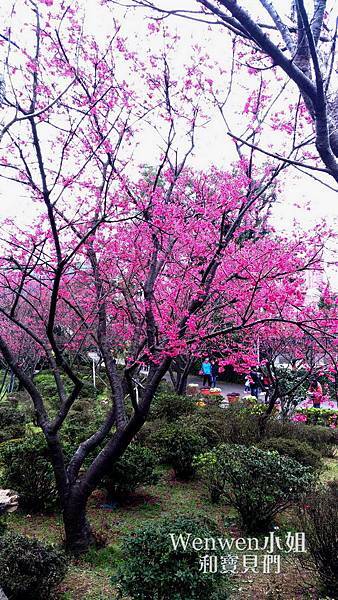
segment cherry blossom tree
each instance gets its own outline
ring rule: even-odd
[[[318,263],[316,241],[304,245],[297,239],[293,244],[266,235],[259,240],[245,239],[245,234],[252,229],[253,210],[244,210],[249,202],[246,196],[248,182],[240,175],[213,173],[214,177],[183,170],[173,185],[173,174],[170,169],[165,174],[167,185],[154,189],[154,182],[141,180],[119,191],[120,207],[124,196],[125,208],[120,208],[127,217],[114,223],[104,223],[93,232],[92,220],[86,224],[90,233],[85,240],[75,224],[59,217],[56,224],[56,239],[60,242],[61,268],[55,249],[54,238],[40,222],[31,233],[13,231],[7,241],[7,252],[2,260],[1,281],[2,302],[0,347],[5,360],[15,373],[33,399],[38,423],[43,431],[50,449],[64,515],[67,543],[75,551],[86,547],[92,536],[85,518],[86,501],[99,482],[111,462],[120,456],[146,420],[150,405],[159,384],[174,358],[190,349],[194,352],[210,339],[226,352],[227,337],[235,332],[252,331],[264,323],[288,323],[296,328],[309,328],[307,319],[291,308],[301,301],[302,271]],[[67,358],[67,352],[95,341],[103,357],[111,394],[111,406],[100,428],[80,446],[66,465],[58,433],[81,389],[81,382]],[[21,338],[34,340],[53,373],[60,400],[58,414],[53,418],[47,413],[44,400],[33,380],[20,366],[15,338]],[[149,372],[137,400],[135,390],[138,369],[141,364],[149,365]],[[85,473],[79,474],[88,455],[103,442],[104,446]],[[123,351],[127,361],[122,374],[117,370],[116,357]],[[72,392],[66,393],[62,373],[73,382]],[[127,396],[132,400],[133,415],[128,418],[125,405]],[[287,286],[285,279],[292,275],[293,282]]]
[[[262,341],[260,348],[262,368],[267,373],[269,382],[268,401],[268,406],[265,417],[271,413],[277,402],[280,403],[283,417],[288,417],[295,407],[301,400],[305,400],[304,390],[308,389],[311,379],[320,375],[325,372],[328,378],[334,382],[334,375],[337,371],[336,307],[332,304],[330,313],[325,315],[315,306],[303,306],[303,318],[307,323],[307,327],[292,328],[286,323],[277,327],[262,327],[257,333]],[[278,358],[283,360],[283,368],[278,367]]]
[[[232,335],[255,331],[258,326],[284,323],[311,333],[312,324],[298,308],[304,304],[304,272],[321,267],[323,245],[329,233],[319,225],[314,233],[294,232],[292,238],[276,234],[269,222],[269,210],[276,193],[274,184],[281,167],[240,159],[226,170],[197,171],[188,163],[194,149],[196,131],[206,115],[200,107],[208,88],[197,54],[195,67],[188,66],[190,86],[186,87],[187,73],[173,74],[170,61],[170,46],[175,53],[175,40],[169,37],[165,51],[141,57],[129,50],[116,22],[112,37],[99,43],[85,31],[77,5],[54,6],[45,0],[45,7],[30,1],[22,2],[24,36],[12,29],[7,36],[16,51],[6,49],[7,79],[3,102],[5,114],[0,162],[3,181],[11,181],[37,209],[28,227],[7,219],[1,231],[0,292],[0,347],[2,358],[32,398],[37,419],[49,448],[63,514],[67,548],[76,553],[87,550],[94,537],[86,516],[86,502],[110,467],[123,453],[146,420],[156,389],[176,357],[195,353],[206,344],[215,343],[225,355],[234,352]],[[110,394],[109,408],[98,429],[67,458],[59,435],[84,385],[69,356],[94,345],[103,357]],[[31,348],[48,366],[54,378],[59,402],[56,414],[49,414],[45,400],[22,361],[21,347]],[[138,165],[133,159],[133,150],[150,124],[162,140],[153,168]],[[139,368],[145,364],[150,368],[142,387],[138,385]],[[118,369],[117,356],[125,356],[124,369]],[[132,412],[127,411],[127,401],[132,403]]]
[[[278,73],[282,74],[283,87],[292,82],[291,102],[292,110],[288,114],[284,107],[280,109],[278,120],[289,121],[292,136],[300,136],[293,149],[293,155],[273,151],[258,135],[266,118],[264,105],[258,116],[256,107],[254,130],[241,135],[230,132],[240,148],[246,147],[287,162],[310,174],[325,172],[338,181],[338,139],[337,130],[338,96],[335,76],[337,27],[335,16],[334,3],[321,0],[306,3],[302,0],[280,3],[269,0],[255,0],[249,12],[240,1],[232,0],[197,0],[193,2],[177,3],[147,0],[106,0],[110,3],[126,6],[140,6],[150,8],[153,12],[152,18],[156,22],[164,21],[169,15],[204,23],[210,28],[222,29],[230,34],[233,40],[233,58],[231,70],[231,82],[238,77],[238,68],[243,69],[252,76],[256,76],[257,85],[251,101],[255,104],[260,103],[267,94],[274,106],[283,89],[276,92]],[[310,134],[301,131],[304,117],[312,122],[313,128]],[[324,167],[320,166],[311,149],[313,142]],[[305,155],[300,152],[304,145],[308,147]]]

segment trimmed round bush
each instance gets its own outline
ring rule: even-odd
[[[195,473],[195,469],[193,462],[194,457],[202,452],[207,446],[206,440],[196,429],[188,427],[183,427],[181,423],[175,423],[163,427],[153,434],[152,439],[152,445],[157,446],[159,454],[161,455],[162,461],[170,465],[174,470],[177,477],[186,480],[191,478]]]
[[[7,440],[23,437],[25,432],[25,423],[26,419],[24,414],[12,406],[4,405],[0,405],[0,443],[1,443]]]
[[[257,445],[261,450],[276,451],[282,456],[288,456],[303,465],[315,469],[319,469],[323,466],[321,454],[313,449],[307,442],[303,442],[296,439],[280,438],[270,438],[272,439],[267,439]]]
[[[318,451],[324,456],[333,456],[333,455],[338,443],[338,430],[328,428],[317,425],[310,425],[298,423],[294,423],[272,420],[268,422],[267,431],[267,437],[280,437],[292,439],[297,439],[303,442],[307,442],[313,449]]]
[[[25,434],[25,428],[24,424],[15,424],[7,426],[1,429],[0,430],[0,443],[2,443],[11,440],[15,440],[21,438],[23,438]]]
[[[240,402],[227,407],[226,411],[226,420],[224,430],[224,441],[230,443],[248,445],[254,444],[260,440],[260,422],[261,412],[256,414],[255,411],[256,404],[252,406],[241,405]],[[263,412],[265,409],[264,405],[257,405],[263,407]]]
[[[153,484],[158,480],[158,476],[156,472],[157,460],[153,453],[150,449],[134,443],[129,446],[123,455],[119,460],[112,464],[110,469],[104,480],[103,484],[107,491],[109,499],[119,499],[135,491],[136,487]]]
[[[59,408],[59,398],[56,385],[55,379],[52,372],[49,370],[42,370],[34,376],[34,381],[46,403],[47,403],[49,408],[55,411]],[[69,391],[69,382],[66,380],[64,380],[64,384],[67,391]]]
[[[163,391],[156,394],[151,406],[149,417],[150,420],[159,419],[163,419],[168,422],[172,422],[178,419],[179,417],[192,414],[197,410],[196,399],[190,396],[181,396],[171,392]]]
[[[154,435],[155,437],[159,429],[167,424],[162,420],[158,420],[146,421],[135,437],[135,441],[141,445],[147,447],[154,449]]]
[[[226,411],[218,406],[214,406],[206,405],[205,407],[198,409],[189,415],[184,415],[178,418],[175,424],[184,430],[188,429],[193,430],[205,440],[206,447],[212,448],[222,442],[227,441],[226,432]],[[154,449],[158,452],[161,448],[161,441],[159,432],[164,426],[167,430],[167,423],[163,420],[158,419],[152,421],[146,422],[138,434],[137,439],[141,444]]]
[[[179,516],[171,519],[163,519],[145,523],[125,539],[122,550],[123,562],[119,565],[117,574],[112,583],[118,587],[121,597],[127,596],[133,600],[203,600],[207,598],[211,600],[224,600],[227,596],[225,588],[227,581],[226,575],[207,573],[200,571],[200,558],[209,553],[204,549],[197,552],[189,542],[184,550],[180,543],[174,548],[181,534],[186,541],[186,534],[191,534],[190,539],[199,538],[208,538],[217,536],[217,532],[208,523],[186,516]],[[212,555],[217,555],[219,551],[212,551]],[[171,536],[173,536],[174,545]]]
[[[200,436],[204,438],[207,447],[212,448],[225,441],[225,423],[226,415],[224,410],[216,406],[208,406],[189,416],[180,418],[177,423],[184,429],[194,429]]]
[[[19,495],[20,507],[35,512],[46,511],[54,507],[57,503],[57,493],[52,465],[49,460],[49,452],[45,441],[43,435],[38,433],[28,435],[23,439],[7,442],[1,446],[0,451],[1,476],[0,481],[3,488],[14,489]]]
[[[259,448],[225,444],[200,456],[194,461],[209,489],[211,499],[215,501],[221,499],[227,503],[233,505],[238,511],[243,525],[249,533],[267,532],[271,526],[276,515],[300,500],[303,494],[309,491],[313,485],[314,479],[312,469],[303,466],[298,462],[286,456],[282,456],[274,451],[264,451]]]
[[[23,424],[25,423],[25,415],[21,412],[15,408],[6,404],[2,404],[4,405],[0,405],[0,428],[6,427],[10,425]]]
[[[52,547],[45,546],[38,541],[20,535],[7,533],[0,538],[0,585],[11,600],[48,600],[56,586],[64,579],[67,569],[67,564],[64,555]]]

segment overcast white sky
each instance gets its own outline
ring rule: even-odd
[[[326,219],[329,223],[338,225],[338,209],[337,194],[308,177],[300,174],[290,168],[284,179],[284,189],[274,210],[274,222],[278,228],[290,228],[295,217],[307,230],[321,219]],[[204,169],[214,164],[220,167],[228,168],[230,163],[235,157],[232,143],[227,136],[221,120],[216,114],[205,129],[199,131],[196,142],[195,154],[192,160],[193,166]],[[176,28],[181,38],[176,58],[178,65],[187,61],[187,50],[192,42],[205,45],[209,53],[217,57],[220,62],[224,56],[225,66],[229,60],[228,42],[222,32],[214,28],[210,31],[203,25],[176,18],[167,23],[172,28]],[[32,205],[15,186],[0,180],[1,217],[13,216],[28,224],[32,218]],[[82,0],[87,14],[86,25],[98,38],[110,33],[111,14],[108,9],[100,6],[99,0]],[[123,22],[122,34],[133,40],[134,45],[140,49],[149,43],[149,38],[145,39],[146,29],[144,22],[146,12],[141,9],[128,12]],[[150,135],[142,138],[142,150],[134,158],[140,162],[151,164],[154,151],[154,138]],[[164,6],[176,7],[189,6],[196,8],[195,2],[191,0],[176,2],[172,0],[161,0]],[[243,105],[243,96],[238,89],[232,100],[232,107]],[[338,273],[330,269],[330,278],[335,287],[338,287]],[[258,0],[246,0],[244,4],[248,10],[252,7],[256,8],[259,4]],[[5,5],[0,8],[0,21],[12,3],[6,0]],[[280,0],[275,3],[281,10],[290,3]],[[124,10],[113,9],[118,11],[120,18],[125,14]],[[298,204],[302,208],[295,208],[294,203]],[[61,0],[54,0],[55,5]]]

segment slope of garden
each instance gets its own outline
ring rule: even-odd
[[[217,397],[205,405],[194,398],[175,395],[164,385],[154,403],[149,420],[120,460],[114,466],[90,499],[87,513],[95,534],[96,545],[85,555],[76,559],[57,554],[63,547],[63,529],[52,470],[48,460],[48,449],[21,392],[0,404],[1,466],[1,486],[15,489],[19,494],[19,510],[7,517],[7,534],[0,540],[0,566],[11,570],[10,577],[1,582],[10,598],[53,598],[90,600],[116,598],[146,599],[157,598],[200,598],[261,599],[334,598],[337,591],[336,559],[337,541],[337,461],[335,457],[337,438],[335,429],[318,425],[284,422],[273,416],[262,431],[260,410],[246,402],[219,409]],[[201,560],[214,552],[173,549],[168,532],[193,532],[197,537],[252,538],[259,540],[259,549],[252,553],[239,548],[218,553],[218,568],[216,573],[203,572]],[[89,434],[106,403],[103,386],[93,401],[83,397],[74,406],[74,418],[63,432],[65,447],[70,449]],[[280,574],[277,563],[270,564],[268,572],[262,573],[267,551],[263,549],[271,532],[280,539],[282,548],[275,547],[272,554],[279,556]],[[305,531],[308,553],[297,553],[284,544],[296,533]],[[52,557],[38,549],[32,562],[32,550],[27,544],[27,537],[53,546]],[[48,373],[41,373],[38,377],[40,387],[49,397],[51,410],[55,400]],[[246,555],[256,556],[257,567],[244,573]],[[18,563],[16,575],[13,556],[18,562],[27,560],[27,572]],[[51,560],[55,567],[49,579],[40,577],[50,569]],[[11,567],[8,566],[8,548],[12,548]],[[35,568],[40,587],[33,584]],[[13,534],[21,534],[24,538],[13,538]]]

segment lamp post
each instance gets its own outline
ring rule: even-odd
[[[98,353],[95,351],[91,351],[93,352],[88,352],[87,355],[92,361],[92,369],[93,385],[95,389],[96,387],[96,366],[99,362],[100,361],[100,357]]]

